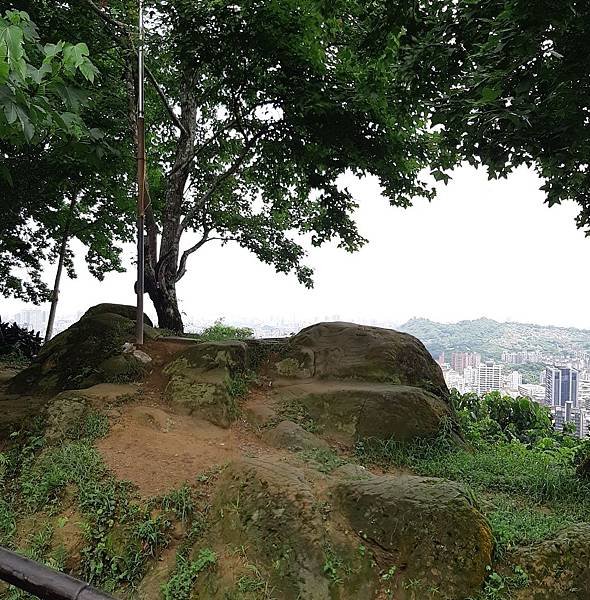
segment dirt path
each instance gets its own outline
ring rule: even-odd
[[[185,481],[194,482],[196,476],[216,464],[226,463],[240,452],[240,442],[231,430],[224,430],[207,422],[176,414],[159,407],[138,405],[125,408],[121,416],[112,427],[109,435],[97,443],[98,448],[109,466],[120,479],[133,481],[144,496],[154,496],[180,486]]]

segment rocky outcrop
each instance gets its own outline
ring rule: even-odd
[[[300,333],[289,339],[283,362],[283,373],[285,370],[284,361],[290,357],[292,362],[291,374],[306,377],[310,376],[322,379],[354,380],[391,383],[421,388],[443,397],[449,394],[440,368],[420,341],[411,335],[383,328],[336,322],[337,323],[322,323],[305,328]],[[295,361],[299,361],[298,369],[293,368]]]
[[[330,447],[326,441],[307,431],[297,424],[290,421],[282,421],[275,427],[266,432],[262,438],[269,444],[278,448],[284,448],[296,452],[307,450],[320,449],[326,449]]]
[[[511,591],[511,597],[517,600],[578,600],[590,597],[590,524],[584,524],[562,530],[555,538],[515,549],[506,557],[503,575],[508,578],[513,578],[516,566],[520,569],[526,580],[525,584]]]
[[[303,471],[286,463],[259,459],[246,459],[230,464],[219,483],[217,493],[213,500],[212,513],[218,517],[209,536],[226,547],[241,547],[247,549],[249,562],[269,580],[275,596],[284,600],[295,600],[299,598],[314,600],[373,598],[379,585],[378,571],[372,566],[370,554],[359,552],[359,540],[350,531],[346,532],[334,522],[327,522],[328,515],[323,504]],[[228,590],[219,589],[219,595],[206,596],[221,599]]]
[[[144,375],[145,363],[130,352],[124,352],[124,346],[135,337],[135,321],[124,314],[130,314],[132,307],[113,305],[99,305],[92,308],[76,323],[44,345],[32,365],[13,378],[9,385],[9,390],[18,393],[40,393],[49,395],[67,389],[81,389],[105,382],[115,382],[122,383],[139,379]],[[155,337],[155,331],[147,324],[144,332],[148,339]],[[101,312],[111,310],[116,312]]]
[[[316,382],[306,385],[290,386],[284,390],[277,386],[275,396],[278,402],[296,403],[305,408],[305,413],[312,419],[319,431],[335,436],[345,443],[365,438],[388,439],[392,437],[400,441],[409,441],[421,437],[434,437],[440,429],[442,421],[451,417],[450,408],[444,400],[420,388],[388,384],[336,382]]]
[[[245,343],[235,342],[204,343],[196,344],[181,353],[164,369],[164,373],[170,377],[164,394],[168,400],[177,410],[209,421],[222,427],[228,427],[237,417],[236,403],[230,392],[228,383],[231,377],[237,375],[245,370],[247,347]]]
[[[474,505],[470,496],[460,484],[441,479],[403,475],[366,478],[341,482],[335,488],[333,494],[335,506],[343,512],[358,535],[384,551],[395,568],[396,577],[395,588],[402,590],[408,581],[423,582],[423,597],[428,597],[426,589],[437,588],[440,598],[461,599],[471,597],[480,589],[492,560],[493,542],[491,530],[486,520]]]
[[[419,341],[411,336],[391,330],[344,323],[323,323],[306,328],[291,338],[280,340],[244,340],[198,343],[182,352],[165,370],[170,379],[166,392],[170,402],[188,412],[227,426],[235,412],[224,383],[229,379],[252,373],[268,382],[276,407],[276,413],[291,421],[289,404],[297,404],[314,421],[318,432],[335,435],[345,444],[369,437],[407,441],[417,438],[434,437],[452,413],[448,403],[448,392],[440,368]]]
[[[115,314],[136,322],[137,310],[135,306],[109,303],[101,303],[88,309],[82,318],[103,314]],[[153,327],[153,324],[150,318],[144,314],[144,324]]]

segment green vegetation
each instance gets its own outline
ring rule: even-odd
[[[40,351],[42,340],[39,332],[30,331],[19,326],[15,323],[4,322],[0,320],[0,359],[4,363],[25,363],[34,357]]]
[[[248,339],[253,337],[253,330],[247,327],[241,328],[225,324],[223,319],[218,319],[211,325],[198,334],[194,334],[194,337],[202,341],[220,341],[240,339]]]
[[[482,357],[499,360],[504,349],[512,352],[538,350],[557,355],[577,350],[590,350],[590,331],[568,328],[517,323],[502,323],[489,319],[480,319],[448,324],[439,323],[423,319],[412,319],[399,327],[399,330],[409,333],[419,338],[426,346],[433,356],[437,357],[443,351],[469,351],[481,353]],[[520,370],[520,364],[513,367]]]
[[[329,473],[340,466],[346,463],[346,461],[339,457],[334,451],[330,449],[317,448],[302,451],[298,454],[306,461],[314,465],[321,473]]]
[[[496,542],[496,554],[499,558],[509,549],[517,545],[550,538],[561,527],[590,519],[590,482],[576,475],[576,467],[588,454],[588,444],[570,435],[554,431],[546,409],[525,398],[513,399],[493,393],[480,398],[472,394],[452,396],[457,410],[458,424],[469,446],[458,445],[447,426],[435,440],[404,444],[394,441],[367,440],[357,444],[357,456],[365,463],[408,468],[421,475],[446,478],[466,484],[490,521]]]
[[[81,541],[79,576],[108,591],[136,584],[144,573],[148,560],[158,554],[168,543],[171,524],[165,515],[153,515],[146,504],[138,501],[130,485],[116,480],[107,469],[90,440],[105,432],[104,418],[92,414],[87,420],[86,437],[55,447],[46,445],[39,429],[26,432],[22,431],[13,436],[14,443],[8,451],[2,455],[2,467],[0,513],[0,543],[60,569],[64,567],[68,553],[62,545],[56,545],[56,530],[68,523],[68,510],[80,515],[80,523],[75,528]],[[25,522],[29,518],[34,519],[35,527],[31,535],[25,538],[17,534],[17,523]]]
[[[246,396],[254,384],[255,386],[258,380],[256,373],[248,371],[249,372],[239,372],[228,376],[224,381],[225,386],[230,397],[234,399],[242,398]]]
[[[189,600],[193,585],[199,574],[205,570],[214,566],[217,561],[217,557],[215,553],[209,549],[205,548],[200,550],[196,559],[192,561],[181,555],[178,557],[175,571],[167,582],[162,587],[162,593],[164,600]]]

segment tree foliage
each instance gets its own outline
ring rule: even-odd
[[[590,227],[590,171],[590,64],[586,59],[590,34],[590,4],[584,0],[553,2],[549,0],[458,0],[452,3],[436,0],[421,7],[424,36],[413,46],[407,72],[419,88],[430,108],[432,123],[440,126],[445,145],[462,159],[487,167],[491,178],[505,177],[521,164],[534,168],[544,181],[543,188],[549,205],[572,199],[580,205],[578,228]],[[429,65],[430,77],[424,81],[424,65]]]
[[[36,26],[24,10],[9,11],[6,23],[18,23],[23,35],[13,33],[10,38],[20,40],[21,53],[12,50],[4,57],[11,64],[9,80],[0,89],[0,103],[4,102],[0,115],[0,153],[4,179],[0,184],[0,232],[3,240],[0,249],[0,293],[36,302],[48,299],[49,291],[41,275],[45,261],[55,261],[66,225],[70,220],[69,235],[87,247],[87,262],[91,271],[100,278],[107,270],[122,269],[117,241],[130,241],[132,219],[127,217],[132,208],[128,175],[131,169],[131,142],[124,139],[128,136],[127,105],[123,104],[123,120],[111,91],[120,87],[120,72],[114,68],[116,52],[110,39],[91,34],[89,22],[77,21],[77,27],[60,22],[60,15],[54,6],[46,10],[42,1],[28,5],[22,2],[18,8],[27,8],[40,26]],[[79,34],[93,40],[99,67],[89,59],[89,49],[84,42],[70,43],[48,41],[63,38],[75,39]],[[70,248],[65,259],[70,276],[75,276]],[[6,116],[15,107],[18,118],[12,123]],[[73,219],[69,219],[72,199],[74,203]]]
[[[47,136],[66,135],[79,138],[83,136],[84,126],[79,114],[80,108],[88,99],[88,93],[79,86],[80,79],[93,83],[97,70],[90,59],[87,45],[82,42],[75,44],[62,42],[41,44],[37,28],[25,11],[7,10],[0,20],[0,139],[17,145],[41,140]],[[5,176],[9,176],[9,171],[4,171]]]

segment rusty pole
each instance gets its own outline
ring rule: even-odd
[[[137,152],[137,174],[138,191],[137,214],[137,278],[136,287],[137,301],[136,324],[136,345],[143,345],[144,339],[144,252],[145,202],[145,177],[146,173],[145,160],[145,138],[144,97],[144,33],[143,0],[139,0],[139,36],[138,59],[138,95],[137,118],[137,135],[138,139]]]

